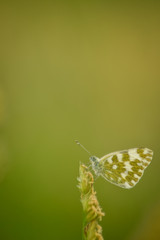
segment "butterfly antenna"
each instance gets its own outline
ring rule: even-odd
[[[88,153],[89,153],[90,157],[91,155],[91,153],[81,144],[80,143],[78,140],[75,140],[76,144],[80,146]]]

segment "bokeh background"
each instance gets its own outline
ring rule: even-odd
[[[130,190],[121,189],[100,178],[96,181],[95,186],[99,201],[106,215],[103,219],[102,223],[104,239],[117,240],[155,240],[160,239],[160,147],[160,35],[160,5],[158,1],[133,1],[129,3],[121,1],[75,1],[57,2],[45,1],[21,3],[4,1],[0,3],[0,22],[1,28],[0,61],[1,65],[0,90],[0,240],[20,240],[81,239],[82,217],[82,211],[79,192],[76,186],[80,162],[88,164],[88,155],[75,144],[73,140],[77,139],[96,156],[100,157],[110,152],[135,147],[147,147],[153,149],[154,153],[153,161],[136,187]]]

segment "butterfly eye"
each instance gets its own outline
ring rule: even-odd
[[[97,160],[98,159],[94,156],[91,156],[90,159],[92,162],[96,162]]]

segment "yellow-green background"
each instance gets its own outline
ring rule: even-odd
[[[136,187],[130,190],[121,189],[100,178],[96,181],[95,186],[99,201],[106,215],[102,222],[104,240],[159,239],[160,235],[159,225],[160,219],[160,6],[158,1],[143,1],[131,2],[111,1],[55,2],[47,1],[19,3],[7,2],[0,4],[0,23],[1,27],[0,54],[1,71],[0,78],[0,182],[0,240],[20,240],[81,239],[82,211],[77,183],[78,170],[80,161],[88,164],[88,155],[75,144],[73,140],[77,139],[83,144],[94,154],[100,157],[110,152],[135,147],[147,147],[153,149],[154,153],[153,161]]]

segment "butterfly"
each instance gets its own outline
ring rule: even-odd
[[[145,169],[147,168],[151,161],[153,156],[153,151],[147,148],[134,148],[110,153],[100,158],[99,158],[95,156],[91,156],[90,152],[82,145],[76,140],[76,143],[79,145],[86,151],[90,154],[90,158],[92,168],[96,175],[97,176],[101,176],[105,179],[111,183],[123,188],[129,189],[133,187],[138,183],[141,178],[143,174]]]

